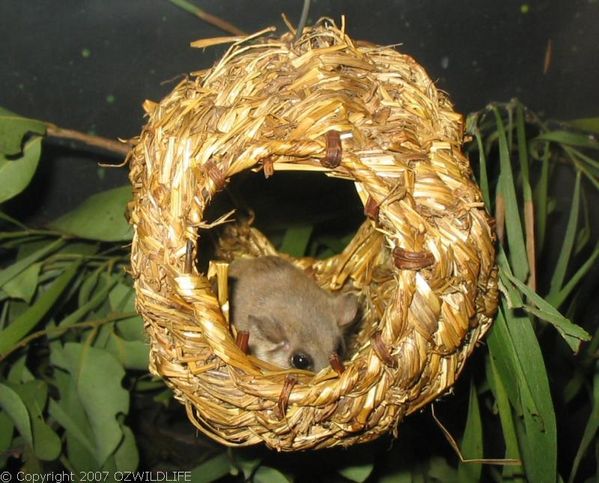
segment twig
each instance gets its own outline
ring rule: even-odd
[[[192,14],[204,21],[234,35],[246,35],[246,33],[232,24],[222,19],[203,10],[186,0],[168,0],[173,4]]]
[[[97,136],[85,134],[78,131],[61,128],[52,124],[47,124],[47,136],[52,138],[72,140],[80,142],[86,145],[98,148],[124,156],[126,156],[131,148],[130,144],[117,141]]]

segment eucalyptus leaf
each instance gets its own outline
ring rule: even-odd
[[[365,463],[367,464],[354,465],[350,465],[340,469],[338,471],[342,476],[354,482],[361,483],[365,481],[370,476],[372,472],[374,467],[374,463]]]
[[[57,434],[45,421],[43,415],[43,411],[46,404],[47,394],[47,387],[46,383],[40,380],[34,380],[27,383],[18,385],[13,385],[12,389],[17,392],[25,404],[29,412],[31,418],[33,438],[33,447],[35,456],[41,460],[50,461],[56,459],[60,455],[61,449],[61,441]]]
[[[123,434],[123,438],[116,451],[114,457],[116,469],[118,471],[135,471],[139,464],[139,454],[136,443],[135,436],[129,427],[122,425],[121,428]]]
[[[93,432],[95,449],[94,454],[98,464],[103,465],[107,458],[115,452],[123,437],[122,431],[116,416],[123,414],[127,414],[129,406],[129,394],[121,385],[121,381],[125,373],[122,367],[112,354],[102,349],[76,343],[67,343],[64,347],[64,354],[67,365],[66,369],[75,380],[77,394],[85,411]]]
[[[19,258],[17,262],[0,271],[0,287],[2,287],[8,282],[25,270],[34,263],[61,248],[65,244],[65,240],[61,239],[57,239],[49,243],[47,243],[33,253],[23,258]]]
[[[282,472],[274,468],[262,465],[255,471],[253,479],[254,483],[289,483],[290,481]]]
[[[112,353],[120,362],[124,368],[145,371],[148,369],[149,361],[149,347],[148,343],[137,341],[127,341],[112,332],[106,346],[106,350]]]
[[[10,386],[0,383],[0,406],[7,415],[9,415],[20,434],[27,443],[31,446],[33,446],[33,436],[31,423],[29,413],[24,402],[17,392],[13,390]]]
[[[125,208],[131,197],[131,187],[128,185],[113,189],[92,195],[78,207],[49,224],[50,228],[64,233],[82,238],[103,241],[129,241],[132,236],[132,229],[125,219]]]
[[[7,327],[0,332],[0,354],[3,354],[10,350],[37,325],[53,306],[76,274],[79,267],[79,261],[71,265],[61,276],[57,278],[47,291],[43,293],[35,303],[27,310],[19,316]]]
[[[209,483],[219,479],[229,474],[231,469],[231,463],[225,451],[219,454],[205,461],[196,467],[191,472],[191,481],[194,483]]]
[[[36,137],[27,142],[24,147],[22,157],[15,159],[9,159],[0,154],[0,178],[2,181],[0,184],[0,204],[16,196],[24,190],[29,184],[37,169],[41,153],[41,144],[42,138]]]
[[[10,447],[13,440],[14,424],[11,418],[4,410],[0,410],[0,453],[6,452]]]
[[[46,124],[40,121],[23,117],[16,114],[4,108],[0,107],[0,154],[12,156],[20,154],[22,151],[23,140],[29,134],[33,134],[44,135],[46,131]]]
[[[36,291],[38,285],[41,263],[35,263],[10,280],[4,285],[3,289],[10,297],[22,300],[29,304],[31,301]]]

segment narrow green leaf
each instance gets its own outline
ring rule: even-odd
[[[599,256],[599,243],[598,243],[588,260],[582,265],[572,277],[563,287],[559,293],[552,297],[547,297],[547,301],[552,305],[556,307],[560,306],[578,285],[583,278],[595,265],[596,260]]]
[[[528,264],[520,214],[516,195],[515,186],[506,136],[506,131],[498,109],[494,107],[494,112],[499,134],[499,145],[500,165],[501,171],[498,184],[499,190],[503,196],[505,204],[505,219],[510,261],[515,274],[520,280],[525,280],[528,273]]]
[[[37,325],[53,306],[76,274],[80,264],[79,262],[75,262],[60,275],[45,293],[41,295],[34,305],[18,317],[7,327],[0,332],[0,354],[4,354],[11,349]]]
[[[526,285],[516,278],[509,275],[508,276],[521,292],[525,294],[529,301],[533,303],[536,307],[524,306],[528,311],[538,317],[552,324],[562,336],[575,353],[577,352],[582,341],[590,340],[590,335],[582,328],[561,315],[550,303],[546,301]]]
[[[504,458],[521,460],[519,449],[515,423],[512,414],[512,409],[509,402],[506,390],[495,364],[493,357],[489,357],[487,367],[486,365],[487,380],[494,395],[501,424],[506,449]],[[517,475],[522,475],[523,471],[522,466],[516,467],[509,465],[505,465],[502,473],[505,480],[514,481],[524,481],[520,478],[516,478]],[[505,382],[511,387],[513,381],[510,379]]]
[[[194,483],[211,483],[229,474],[231,469],[231,463],[225,451],[215,456],[202,463],[191,471],[191,481]]]
[[[479,178],[478,182],[481,189],[486,207],[490,210],[492,205],[491,204],[491,198],[489,186],[487,167],[487,161],[485,151],[481,134],[478,128],[475,133],[478,148],[479,156]]]
[[[583,435],[573,463],[572,469],[568,481],[569,483],[573,483],[575,479],[581,460],[587,452],[593,441],[597,441],[596,436],[599,430],[599,362],[596,362],[595,367],[595,372],[593,380],[593,406],[583,433]]]
[[[313,225],[302,225],[288,228],[284,236],[280,249],[280,251],[295,257],[300,257],[305,255],[313,229]]]
[[[0,383],[0,407],[9,415],[20,434],[29,445],[33,447],[33,435],[29,413],[25,404],[17,392],[7,385]]]
[[[480,412],[476,388],[471,380],[469,402],[467,419],[464,433],[461,444],[461,449],[463,458],[468,460],[479,459],[483,459],[483,432]],[[458,469],[458,481],[463,482],[471,481],[479,483],[482,471],[482,464],[466,463],[461,462]]]
[[[542,482],[554,482],[557,469],[557,439],[555,415],[545,367],[539,345],[530,322],[527,318],[513,316],[509,311],[505,311],[509,318],[504,317],[504,310],[500,310],[488,340],[490,353],[498,373],[513,406],[520,418],[516,420],[523,423],[517,425],[519,440],[523,462],[529,481]]]
[[[548,141],[560,144],[593,149],[599,149],[599,142],[587,135],[568,131],[557,130],[545,132],[536,137],[533,141]]]
[[[567,124],[573,127],[587,131],[597,133],[599,133],[599,117],[594,117],[592,118],[583,118],[567,121]]]
[[[58,239],[53,242],[48,244],[29,255],[19,260],[0,272],[0,288],[4,286],[9,281],[33,264],[43,258],[57,250],[65,244],[65,240],[61,239]]]
[[[82,238],[104,241],[123,241],[130,240],[132,236],[132,229],[125,219],[125,211],[127,203],[131,198],[131,187],[127,185],[122,187],[109,190],[91,196],[77,208],[54,221],[49,224],[49,228]]]
[[[7,155],[19,155],[22,151],[22,145],[24,137],[28,134],[35,134],[44,135],[46,131],[46,124],[37,120],[22,117],[6,109],[0,107],[0,153]]]
[[[572,252],[573,252],[578,221],[580,201],[580,191],[581,175],[579,170],[576,175],[576,179],[570,212],[562,246],[558,260],[552,276],[549,293],[548,297],[554,297],[562,287]]]
[[[523,431],[520,435],[525,470],[530,481],[541,482],[554,482],[557,471],[557,436],[555,414],[544,361],[538,342],[529,319],[522,317],[516,317],[508,313],[509,318],[508,328],[518,362],[517,384],[519,388],[525,388],[520,394],[520,401],[524,422]]]
[[[24,147],[22,157],[15,159],[8,159],[0,154],[0,178],[2,181],[0,184],[0,204],[16,196],[20,193],[28,186],[36,171],[41,153],[41,137],[37,137],[27,142]]]
[[[549,143],[544,143],[543,153],[541,156],[541,173],[534,192],[535,218],[537,249],[540,252],[544,245],[549,201],[548,193],[549,187],[549,161],[551,152],[549,148]]]

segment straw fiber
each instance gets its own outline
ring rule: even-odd
[[[232,41],[231,47],[215,67],[189,75],[160,103],[145,102],[149,118],[129,158],[134,197],[129,209],[133,226],[132,265],[139,313],[143,316],[151,345],[150,370],[165,379],[197,428],[224,445],[247,445],[263,442],[276,450],[289,451],[361,443],[397,429],[401,420],[447,391],[453,385],[472,350],[490,326],[498,303],[493,233],[468,161],[462,153],[463,119],[415,61],[395,49],[352,40],[329,20],[321,20],[294,42],[292,32],[275,39],[267,30],[250,37],[217,39],[195,42],[198,47]],[[233,176],[248,169],[269,177],[283,170],[315,171],[352,181],[365,208],[365,221],[343,253],[325,260],[288,258],[328,290],[353,292],[360,296],[362,323],[347,361],[333,360],[331,366],[317,374],[296,370],[283,371],[244,353],[245,341],[228,325],[227,262],[238,256],[277,254],[270,242],[246,221],[220,225],[219,256],[203,274],[194,263],[204,246],[199,235],[230,219],[205,220],[205,209]]]

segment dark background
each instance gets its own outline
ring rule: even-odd
[[[204,51],[188,47],[192,40],[226,34],[165,0],[0,0],[0,105],[22,115],[52,122],[60,126],[109,137],[130,138],[138,133],[143,123],[142,100],[160,100],[185,73],[211,66],[225,47],[210,48]],[[363,1],[313,0],[309,20],[328,15],[338,22],[345,13],[349,31],[351,36],[383,44],[401,44],[398,48],[419,60],[440,88],[449,93],[460,111],[466,113],[480,109],[490,101],[506,101],[515,96],[544,116],[561,119],[597,116],[599,95],[599,2],[595,0],[514,1],[474,0],[435,1],[391,0]],[[42,168],[28,197],[19,201],[21,209],[27,204],[30,221],[43,222],[56,216],[94,192],[127,182],[125,170],[100,170],[94,161],[118,161],[103,153],[91,159],[87,153],[47,144]],[[284,30],[281,13],[285,12],[294,24],[299,20],[302,0],[201,0],[195,4],[250,33],[273,24]],[[543,73],[545,55],[549,41],[553,45],[549,72]]]

